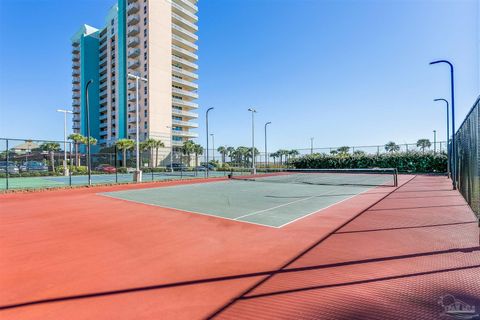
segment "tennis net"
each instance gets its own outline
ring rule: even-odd
[[[245,174],[245,172],[238,172],[232,171],[229,176],[233,180],[239,180],[272,183],[288,183],[299,184],[322,185],[369,186],[379,186],[394,187],[398,185],[398,177],[396,168],[384,168],[378,169],[373,169],[263,169],[255,174]]]

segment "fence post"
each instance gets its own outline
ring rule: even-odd
[[[69,146],[69,186],[73,185],[72,184],[72,144],[70,141]]]
[[[114,148],[115,156],[114,154],[115,170],[115,182],[118,183],[118,174],[117,161],[118,163],[117,158],[117,146],[115,143]]]
[[[7,138],[6,143],[6,162],[5,166],[6,178],[6,190],[10,189],[9,188],[9,174],[8,170],[9,156],[9,141]]]

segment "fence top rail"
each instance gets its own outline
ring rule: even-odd
[[[26,139],[12,138],[8,138],[0,137],[0,141],[9,141],[28,142],[45,142],[62,143],[62,144],[66,141],[61,140],[57,140],[39,139]],[[67,140],[66,143],[72,143],[71,141]]]

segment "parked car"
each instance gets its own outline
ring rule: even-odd
[[[5,173],[8,171],[9,174],[17,174],[19,173],[19,169],[16,164],[10,161],[9,161],[7,166],[7,161],[0,161],[0,173]]]
[[[204,170],[198,169],[196,170],[201,171],[205,171],[207,166],[206,163],[202,163],[201,166],[196,167],[198,168],[202,167],[203,169]],[[208,164],[208,169],[209,171],[213,171],[217,169],[216,168],[214,165],[210,164]]]
[[[41,162],[37,161],[26,161],[28,162],[24,162],[19,168],[21,172],[48,172],[48,166],[47,166]]]
[[[108,164],[101,164],[94,168],[95,172],[96,171],[107,173],[116,173],[116,171],[117,171],[115,167]]]
[[[185,165],[181,163],[173,163],[166,166],[167,171],[168,170],[179,171],[184,171],[188,170],[188,167]]]

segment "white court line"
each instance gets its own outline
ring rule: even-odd
[[[290,202],[273,207],[253,212],[253,213],[246,214],[242,216],[240,216],[234,219],[235,220],[236,220],[250,216],[257,214],[266,212],[272,210],[282,207],[287,206],[291,204],[296,203],[314,198],[317,196],[312,196],[310,197],[301,199]]]
[[[225,217],[218,215],[199,212],[172,207],[156,204],[134,200],[127,199],[113,196],[103,193],[96,193],[96,195],[98,195],[118,200],[122,201],[126,201],[151,206],[180,211],[201,215],[218,218],[226,220],[251,224],[259,226],[274,228],[281,228],[276,226],[247,221],[236,221],[235,219],[231,218]]]

